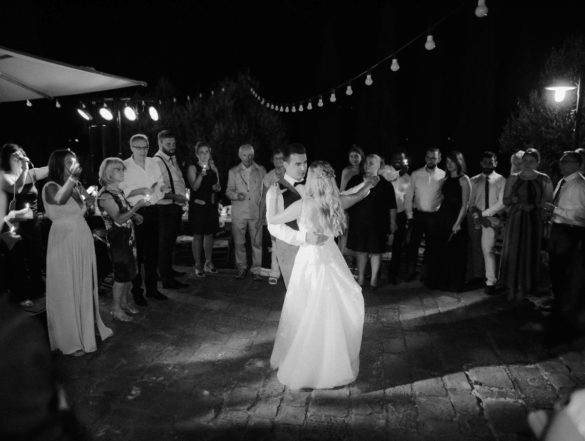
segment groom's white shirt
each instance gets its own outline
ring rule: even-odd
[[[267,227],[271,235],[282,241],[295,246],[300,246],[306,243],[306,232],[297,231],[285,224],[271,224],[267,211]],[[278,193],[274,187],[271,187],[266,194],[266,206],[270,208],[273,198],[277,197],[277,207],[279,213],[284,211],[284,201],[282,194]],[[284,179],[293,186],[297,181],[285,173]],[[302,197],[304,193],[304,186],[300,185],[295,188]]]

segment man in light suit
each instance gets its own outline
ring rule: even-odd
[[[262,192],[262,184],[266,171],[264,167],[254,162],[254,147],[248,143],[239,147],[239,156],[241,163],[229,170],[226,195],[232,202],[231,216],[232,220],[232,230],[235,252],[235,260],[238,268],[237,279],[244,279],[247,273],[246,242],[246,230],[249,234],[252,248],[252,261],[251,271],[254,275],[254,280],[261,280],[260,270],[262,259],[262,233],[258,230]]]

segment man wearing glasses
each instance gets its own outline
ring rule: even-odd
[[[411,176],[411,192],[404,197],[412,202],[413,211],[412,218],[407,220],[410,230],[410,241],[407,251],[408,270],[405,280],[410,281],[416,277],[416,266],[419,248],[423,234],[425,237],[425,259],[429,254],[429,250],[433,245],[433,224],[436,218],[436,213],[440,207],[442,200],[442,194],[441,190],[443,181],[446,175],[445,171],[437,167],[441,160],[441,154],[439,148],[428,148],[425,154],[425,166],[414,171]]]
[[[152,158],[148,157],[149,143],[147,136],[143,134],[135,134],[130,139],[129,143],[133,155],[124,161],[126,168],[123,182],[121,186],[128,201],[133,205],[146,196],[152,204],[142,208],[137,212],[145,219],[141,225],[135,225],[135,230],[138,258],[138,274],[133,283],[132,291],[135,302],[141,306],[146,306],[147,302],[143,295],[141,267],[144,263],[146,297],[161,300],[167,300],[166,296],[157,290],[158,238],[158,207],[155,202],[162,197],[164,189],[162,173],[158,163]]]

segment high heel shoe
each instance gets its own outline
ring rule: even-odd
[[[136,315],[140,314],[140,311],[134,307],[130,305],[126,305],[121,308],[125,313],[132,315]]]

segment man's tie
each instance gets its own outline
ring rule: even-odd
[[[484,199],[484,210],[487,210],[489,207],[489,178],[486,174],[485,179]]]
[[[304,179],[303,181],[298,181],[294,183],[294,187],[298,186],[299,185],[304,185],[305,183]]]
[[[566,181],[563,177],[559,182],[559,184],[556,191],[554,195],[553,201],[553,205],[555,205],[556,206],[560,198],[560,196],[561,190],[564,185],[566,182]]]

